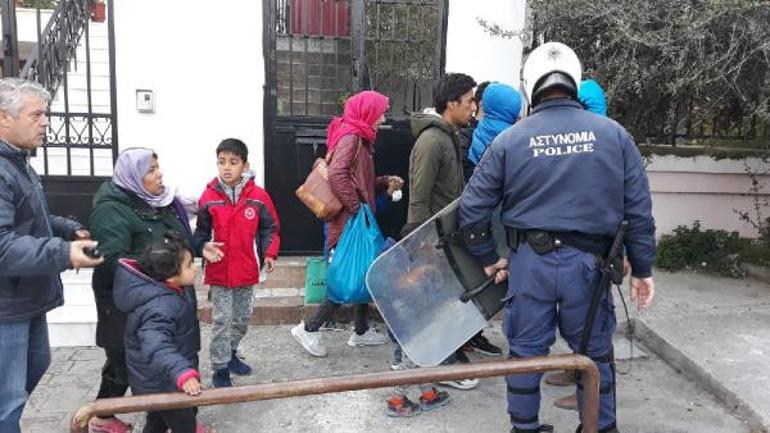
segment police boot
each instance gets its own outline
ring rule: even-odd
[[[617,428],[616,423],[614,423],[609,426],[601,429],[599,429],[599,433],[619,433],[619,431]],[[583,429],[582,424],[581,424],[576,428],[576,433],[582,433]]]
[[[511,429],[510,433],[553,433],[554,429],[552,425],[548,424],[543,424],[537,429],[521,429],[514,427]]]

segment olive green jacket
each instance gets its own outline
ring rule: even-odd
[[[412,229],[426,221],[461,195],[464,185],[464,179],[460,151],[460,138],[456,129],[435,113],[414,113],[411,120],[412,132],[416,139],[410,155],[409,164],[409,204],[406,228]]]

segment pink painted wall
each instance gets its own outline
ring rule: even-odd
[[[647,169],[653,197],[653,213],[656,220],[657,236],[670,233],[679,225],[691,226],[694,220],[700,220],[704,228],[722,229],[730,231],[737,231],[744,237],[756,237],[757,234],[750,225],[740,221],[734,209],[747,211],[753,208],[753,198],[747,194],[751,186],[750,178],[744,171],[747,163],[755,172],[765,170],[762,161],[754,158],[743,160],[723,160],[717,161],[707,156],[684,158],[669,156],[655,156]],[[763,200],[770,198],[770,176],[759,176],[760,184],[765,187],[761,190]],[[765,217],[770,216],[770,206],[764,212]]]

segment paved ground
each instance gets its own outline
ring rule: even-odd
[[[448,406],[408,419],[390,419],[383,414],[389,390],[383,389],[233,405],[228,407],[208,407],[201,410],[200,420],[217,428],[220,433],[273,432],[410,432],[507,432],[510,428],[505,410],[505,387],[502,378],[483,380],[478,388],[470,391],[449,390],[453,398]],[[707,393],[654,356],[632,361],[630,373],[619,376],[619,408],[620,428],[624,433],[643,432],[690,432],[694,433],[749,432],[748,428]],[[237,384],[244,384],[387,370],[392,352],[389,346],[374,348],[350,348],[345,345],[348,334],[344,332],[325,332],[330,355],[324,359],[313,358],[303,352],[289,336],[289,326],[253,326],[247,335],[244,350],[248,359],[256,368],[255,375],[237,380]],[[24,416],[24,431],[32,433],[67,431],[70,416],[75,409],[95,395],[103,356],[96,348],[61,348],[54,350],[54,363],[31,399]],[[541,420],[554,423],[558,432],[572,432],[577,422],[577,414],[553,408],[551,402],[569,391],[545,385]],[[498,322],[486,331],[493,342],[504,346]],[[210,374],[205,365],[207,354],[203,348],[204,376],[208,385]],[[209,326],[203,326],[203,341],[205,347],[209,334]],[[621,371],[629,370],[629,363],[621,361],[618,366]],[[141,424],[140,414],[127,417]]]
[[[732,407],[757,431],[770,431],[770,331],[770,284],[751,279],[740,280],[720,278],[693,273],[670,273],[658,272],[655,277],[658,290],[654,306],[640,317],[640,335],[650,347],[671,364],[722,400],[727,406]]]

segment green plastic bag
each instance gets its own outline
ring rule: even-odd
[[[305,289],[305,303],[310,304],[316,304],[320,303],[324,300],[326,292],[326,264],[323,258],[308,258],[306,264]]]

